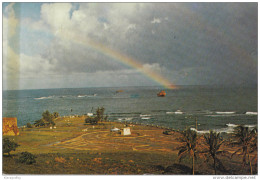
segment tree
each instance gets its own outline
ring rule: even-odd
[[[178,155],[179,157],[179,161],[181,161],[181,159],[187,155],[189,155],[192,159],[192,170],[193,176],[195,173],[194,169],[195,163],[196,152],[197,138],[197,132],[192,130],[189,127],[188,129],[182,132],[182,138],[180,139],[183,144],[179,149]]]
[[[19,156],[19,161],[20,163],[31,164],[36,163],[36,162],[35,158],[37,157],[32,154],[26,151],[27,152],[22,152],[20,158]]]
[[[36,127],[43,126],[47,126],[51,125],[54,126],[55,124],[54,120],[55,116],[59,115],[57,114],[59,113],[55,112],[55,115],[51,114],[47,109],[46,111],[42,113],[42,118],[40,120],[36,120],[34,124],[35,124]]]
[[[247,159],[250,166],[250,172],[252,176],[252,166],[250,157],[250,153],[251,153],[257,149],[257,130],[255,129],[251,130],[250,131],[248,127],[242,126],[238,126],[235,130],[235,138],[238,140],[232,144],[237,144],[242,146],[232,154],[231,157],[236,154],[242,155],[242,167],[244,167],[247,163]]]
[[[27,126],[27,128],[32,128],[31,122],[30,124],[28,121]]]
[[[4,138],[3,141],[3,153],[8,153],[8,156],[10,156],[10,152],[13,151],[15,151],[18,146],[21,146],[19,145],[13,141],[9,140],[9,138]]]
[[[105,108],[103,107],[99,108],[98,106],[98,109],[96,111],[96,115],[97,121],[98,121],[102,122],[104,119],[104,114]]]
[[[98,122],[98,121],[96,117],[88,117],[85,119],[85,123],[89,123],[94,125],[99,123]]]
[[[42,119],[38,120],[36,120],[34,124],[35,126],[36,127],[45,126],[45,121]]]
[[[225,152],[220,150],[219,151],[220,147],[224,141],[220,136],[220,133],[213,132],[212,129],[207,137],[207,135],[204,135],[205,140],[208,147],[208,149],[206,151],[213,160],[215,174],[216,176],[216,163],[218,160],[219,164],[221,164],[219,159],[216,156],[219,154]]]
[[[55,115],[51,114],[47,109],[46,111],[42,113],[42,118],[45,122],[46,125],[51,125],[49,124],[54,125],[55,125],[54,120],[53,122],[54,116]]]
[[[53,114],[54,118],[58,118],[59,117],[59,113],[58,112],[54,112]]]
[[[99,108],[99,106],[96,111],[96,116],[94,117],[88,117],[85,119],[85,123],[96,124],[98,124],[98,122],[108,121],[107,120],[108,117],[106,115],[104,118],[104,114],[105,108],[103,107]]]

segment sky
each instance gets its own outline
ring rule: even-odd
[[[256,1],[249,3],[3,3],[2,9],[3,23],[3,90],[63,88],[92,87],[150,86],[162,86],[169,88],[179,85],[206,85],[229,86],[246,86],[257,85],[258,64],[257,59],[257,24],[258,10]]]

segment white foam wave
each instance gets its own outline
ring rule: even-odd
[[[198,131],[198,130],[194,128],[189,128],[194,131],[195,131],[200,134],[210,133],[209,132],[209,130],[204,130]]]
[[[121,120],[128,121],[129,121],[133,119],[134,118],[130,117],[128,118],[118,118],[118,121],[123,121]]]
[[[220,114],[216,115],[206,115],[204,116],[211,117],[217,117],[230,116],[239,116],[239,114]]]
[[[225,125],[229,126],[227,127],[237,127],[239,125],[229,123]]]
[[[174,113],[177,114],[183,114],[183,112],[179,110],[178,110]]]
[[[249,115],[258,115],[258,112],[247,112],[244,114]]]
[[[36,100],[49,99],[55,97],[53,96],[50,96],[46,97],[34,98]]]
[[[148,114],[141,114],[140,117],[150,117],[152,115]]]
[[[145,120],[147,120],[151,118],[149,117],[143,117],[140,119]]]
[[[216,112],[216,114],[235,114],[235,112],[233,111],[229,112]]]
[[[226,134],[234,133],[236,127],[240,126],[236,124],[234,124],[229,123],[225,125],[228,127],[218,129],[214,129],[212,130],[218,133],[228,133]],[[198,133],[203,134],[211,132],[208,130],[202,130],[198,131],[198,130],[194,128],[189,128],[192,130],[197,132]],[[250,131],[251,130],[257,126],[258,125],[244,125],[245,127],[249,127]]]
[[[84,97],[86,97],[86,95],[78,95],[77,97],[79,98]]]
[[[183,112],[179,110],[178,110],[174,112],[166,112],[166,114],[183,114]]]

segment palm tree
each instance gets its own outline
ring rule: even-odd
[[[220,162],[218,158],[217,159],[216,155],[225,152],[220,150],[219,151],[220,147],[224,141],[220,136],[220,133],[213,132],[212,129],[207,137],[207,135],[204,135],[205,140],[207,145],[207,149],[206,151],[209,155],[209,156],[213,158],[214,168],[215,174],[216,176],[216,161]]]
[[[182,132],[183,137],[181,138],[181,142],[183,142],[183,147],[182,145],[179,149],[178,155],[179,157],[179,161],[181,161],[181,160],[184,156],[189,155],[192,159],[192,171],[194,176],[194,167],[196,154],[197,136],[197,132],[192,130],[188,128],[188,129]]]
[[[250,172],[252,176],[252,166],[250,156],[249,152],[250,153],[251,153],[257,149],[257,131],[256,129],[250,130],[249,127],[242,126],[238,126],[235,130],[235,136],[238,140],[232,144],[236,144],[241,145],[241,148],[234,152],[231,157],[236,154],[240,152],[239,156],[240,155],[242,155],[243,159],[242,167],[244,167],[247,163],[247,157],[250,167]]]

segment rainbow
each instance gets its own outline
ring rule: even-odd
[[[176,86],[172,84],[169,80],[157,73],[148,69],[144,68],[143,65],[136,60],[131,57],[127,56],[99,43],[95,42],[91,40],[88,44],[93,48],[103,54],[111,58],[128,66],[138,70],[140,72],[150,79],[159,84],[163,86],[164,88],[169,89],[175,89],[176,87]]]
[[[142,64],[140,63],[135,59],[129,56],[127,56],[102,44],[89,39],[85,39],[76,35],[71,34],[67,31],[66,33],[59,32],[62,37],[68,39],[70,36],[70,40],[71,40],[78,44],[83,44],[81,45],[87,46],[113,59],[128,66],[138,70],[140,72],[147,77],[153,81],[167,89],[174,89],[178,88],[167,79],[161,75],[149,69],[144,68]]]

